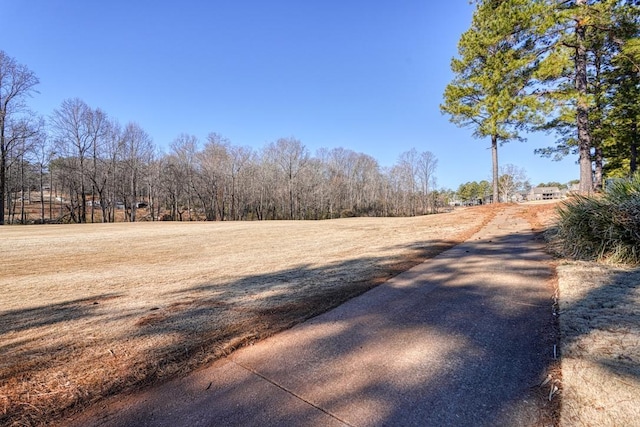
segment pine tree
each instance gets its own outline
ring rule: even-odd
[[[611,84],[611,76],[620,73],[617,59],[637,32],[638,9],[634,1],[607,0],[597,1],[577,0],[573,1],[542,0],[538,1],[546,6],[548,12],[541,15],[535,24],[540,62],[535,75],[539,89],[546,99],[555,105],[554,116],[543,128],[554,131],[558,137],[556,146],[535,151],[546,156],[553,155],[557,158],[573,152],[578,154],[580,167],[580,192],[589,193],[597,186],[601,184],[603,172],[608,161],[607,156],[612,154],[611,145],[619,146],[619,142],[613,143],[611,139],[613,119],[611,103],[619,88]]]
[[[445,89],[441,110],[451,116],[450,120],[458,126],[468,126],[473,128],[473,136],[479,138],[489,137],[491,141],[494,204],[499,200],[498,177],[498,145],[511,140],[520,139],[519,130],[525,123],[536,120],[538,101],[531,93],[531,77],[536,66],[535,45],[529,25],[532,21],[531,17],[539,13],[541,5],[529,0],[478,0],[470,29],[462,35],[458,45],[458,57],[452,60],[451,67],[455,75],[453,80]]]

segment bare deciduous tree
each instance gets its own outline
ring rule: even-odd
[[[124,174],[122,182],[122,195],[128,220],[132,222],[136,222],[136,214],[140,201],[139,197],[141,194],[141,183],[145,170],[150,163],[154,150],[151,138],[137,123],[130,123],[125,126],[122,140],[123,140],[122,160],[124,167]]]
[[[438,208],[434,204],[430,203],[430,193],[431,189],[436,187],[436,181],[435,172],[437,167],[438,161],[435,155],[431,151],[419,152],[417,165],[418,171],[418,180],[421,186],[423,205],[423,213],[434,212]]]
[[[413,216],[417,214],[416,206],[418,165],[419,157],[417,150],[414,148],[401,154],[398,161],[396,172],[399,176],[401,184],[401,190],[403,193],[404,205],[404,209],[407,214]]]
[[[13,146],[29,137],[32,130],[32,120],[26,110],[25,99],[35,91],[35,87],[39,82],[35,74],[24,65],[20,64],[13,58],[7,55],[4,51],[0,50],[0,225],[5,224],[5,197],[7,197],[6,178],[8,155]],[[26,118],[22,115],[27,114]]]
[[[198,173],[196,170],[196,158],[198,150],[198,142],[197,137],[183,133],[176,138],[171,144],[171,149],[186,179],[187,207],[187,213],[189,221],[193,220],[192,216],[193,204],[193,197],[194,193],[204,204],[203,196],[199,185],[197,185],[198,177]]]
[[[288,202],[288,219],[294,219],[298,218],[299,208],[296,204],[297,193],[298,177],[301,171],[307,164],[309,160],[309,153],[305,146],[298,140],[294,138],[281,138],[267,147],[267,153],[272,162],[279,167],[284,176],[287,188]]]
[[[59,109],[54,110],[50,120],[57,148],[60,153],[70,160],[66,165],[73,168],[76,180],[71,182],[79,211],[77,218],[79,222],[83,223],[87,221],[87,202],[86,198],[87,192],[86,188],[88,171],[88,163],[91,155],[94,151],[95,138],[94,111],[83,101],[78,98],[64,100]]]
[[[93,166],[90,177],[92,183],[92,198],[95,206],[95,198],[93,194],[97,192],[98,198],[98,203],[101,209],[102,215],[102,222],[114,222],[115,199],[118,192],[116,186],[116,176],[119,170],[121,153],[124,148],[123,132],[119,124],[115,121],[108,121],[104,125],[103,133],[94,145],[93,160]]]
[[[500,167],[500,176],[498,181],[500,190],[501,202],[511,202],[516,201],[515,198],[517,192],[525,190],[528,183],[528,179],[525,170],[512,164],[507,164]]]

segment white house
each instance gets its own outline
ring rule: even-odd
[[[528,200],[532,201],[537,200],[551,200],[565,198],[566,196],[566,190],[561,190],[557,187],[535,187],[531,189],[528,195]]]

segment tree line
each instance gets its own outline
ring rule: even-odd
[[[401,154],[395,165],[384,168],[371,156],[342,148],[320,149],[313,156],[302,142],[292,137],[281,138],[259,149],[237,145],[217,133],[210,133],[203,142],[191,134],[180,134],[171,142],[167,152],[162,153],[142,127],[134,122],[121,125],[104,111],[76,98],[67,99],[45,119],[28,110],[26,101],[39,81],[32,71],[0,50],[0,224],[35,221],[100,222],[151,220],[255,220],[278,219],[324,219],[348,216],[402,216],[432,213],[447,205],[449,193],[436,190],[436,172],[438,161],[432,152],[413,149]],[[37,217],[28,214],[27,207],[39,206]]]
[[[556,144],[536,151],[541,155],[558,159],[572,153],[578,155],[580,168],[580,192],[589,193],[602,187],[604,177],[627,177],[636,173],[640,140],[638,122],[640,114],[640,1],[631,0],[477,0],[471,27],[462,35],[458,45],[458,55],[450,64],[455,77],[445,90],[442,109],[456,125],[470,127],[477,138],[489,138],[491,142],[493,173],[492,191],[494,200],[499,198],[498,146],[508,141],[522,139],[523,131],[544,131],[556,136]]]

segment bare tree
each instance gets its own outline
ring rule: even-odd
[[[353,207],[352,190],[353,186],[351,178],[353,174],[353,165],[356,155],[353,151],[342,148],[335,148],[326,153],[326,176],[328,191],[328,196],[327,205],[329,218],[334,218],[343,214],[348,214]]]
[[[32,142],[26,139],[22,139],[11,147],[13,152],[9,154],[8,177],[8,203],[8,219],[10,223],[16,223],[17,207],[20,207],[19,220],[19,224],[25,224],[27,220],[25,208],[25,201],[30,202],[30,193],[31,183],[33,176],[32,166],[27,155],[32,147]]]
[[[95,138],[93,122],[93,111],[86,103],[78,98],[64,100],[59,109],[54,110],[50,120],[51,125],[58,151],[70,160],[66,165],[73,168],[76,177],[75,182],[71,182],[77,200],[79,211],[77,218],[79,222],[84,223],[87,219],[87,211],[86,188],[88,171],[87,164],[94,149]]]
[[[4,201],[6,196],[6,210],[9,216],[9,223],[15,216],[15,211],[16,205],[12,201],[11,193],[13,188],[15,195],[15,199],[18,200],[17,194],[23,192],[24,183],[25,163],[27,161],[28,154],[32,149],[35,142],[41,136],[43,125],[43,120],[28,112],[17,118],[13,118],[7,122],[5,132],[5,140],[7,143],[7,149],[4,154],[5,188],[2,200]],[[22,214],[24,206],[20,199],[21,212]],[[21,214],[21,221],[24,222],[24,215]]]
[[[49,164],[51,160],[53,152],[48,142],[46,133],[42,131],[34,141],[32,148],[33,158],[38,171],[38,181],[40,209],[40,222],[45,224],[45,199],[44,195],[45,185],[45,179],[47,174],[51,175],[49,168]],[[49,204],[50,208],[49,213],[49,220],[51,220],[52,213],[51,210],[51,189],[49,186]]]
[[[161,169],[158,173],[160,190],[163,194],[166,200],[166,204],[170,211],[168,218],[173,221],[183,221],[183,214],[186,205],[187,183],[186,171],[184,169],[183,165],[178,159],[175,154],[164,155],[159,164]]]
[[[122,194],[125,207],[126,217],[130,222],[136,222],[136,214],[140,201],[139,197],[142,189],[141,182],[146,168],[149,164],[154,150],[153,143],[150,136],[136,123],[130,123],[125,126],[122,141],[123,139],[122,161],[124,166],[122,184]]]
[[[405,187],[404,171],[397,165],[395,165],[385,171],[386,187],[387,213],[387,215],[394,216],[399,216],[408,215],[406,208],[407,204],[407,193]]]
[[[116,184],[116,178],[122,166],[120,159],[122,158],[124,148],[123,131],[119,123],[114,120],[107,120],[103,125],[102,131],[99,135],[95,142],[92,157],[93,162],[90,176],[92,187],[92,205],[96,205],[95,194],[96,192],[98,197],[97,203],[100,207],[102,215],[102,222],[113,222],[115,219],[115,204],[118,191]]]
[[[257,219],[261,220],[274,219],[278,219],[277,202],[278,172],[270,159],[266,149],[264,149],[259,154],[250,172],[254,179],[254,183],[251,187],[252,191],[253,204],[252,209],[255,213]]]
[[[286,182],[288,199],[288,219],[294,219],[297,217],[296,213],[299,213],[299,205],[296,204],[297,192],[298,177],[301,171],[307,164],[309,160],[309,153],[305,146],[298,140],[294,138],[281,138],[267,147],[267,152],[272,162],[280,168]]]
[[[227,139],[216,133],[210,133],[207,138],[204,148],[197,158],[200,181],[199,190],[199,197],[202,202],[207,220],[225,220],[227,212],[226,205],[228,182],[227,172],[229,161],[229,155],[228,148],[231,144]]]
[[[244,198],[245,192],[244,185],[247,185],[246,180],[246,170],[248,166],[253,158],[254,154],[252,149],[248,147],[236,146],[229,146],[228,151],[228,156],[227,173],[229,186],[230,204],[230,218],[233,220],[241,219],[246,210],[241,207],[240,203]]]
[[[423,206],[423,213],[434,212],[438,208],[431,202],[430,193],[431,189],[436,187],[436,181],[435,172],[438,164],[438,160],[434,154],[430,151],[427,151],[419,153],[417,162],[418,176],[418,180],[421,186]]]
[[[410,150],[402,153],[399,158],[397,165],[396,173],[398,173],[401,181],[401,190],[404,194],[404,206],[403,210],[407,215],[413,216],[417,214],[417,210],[416,206],[418,167],[419,157],[417,149],[413,148]]]
[[[353,198],[353,204],[351,208],[356,215],[375,215],[378,208],[380,174],[378,162],[372,157],[368,155],[360,153],[355,153],[353,172],[351,176],[354,197]]]
[[[303,219],[312,219],[316,220],[326,218],[326,210],[325,206],[326,196],[326,185],[324,177],[325,168],[320,158],[310,158],[309,163],[300,176],[301,186],[300,202],[302,206],[301,214]]]
[[[35,92],[35,87],[39,82],[35,74],[24,65],[20,64],[13,58],[7,55],[4,51],[0,50],[0,225],[5,224],[5,199],[7,195],[6,178],[8,155],[12,146],[28,137],[25,132],[29,133],[31,119],[21,117],[26,111],[25,99]]]
[[[171,150],[183,173],[186,179],[187,205],[187,213],[189,221],[192,221],[193,199],[194,192],[200,200],[204,202],[202,193],[198,184],[197,186],[198,174],[196,170],[196,158],[198,151],[198,139],[194,136],[183,133],[176,138],[171,144]]]
[[[525,190],[526,185],[528,184],[528,180],[525,170],[512,164],[507,164],[500,167],[500,171],[501,173],[498,181],[500,190],[501,200],[503,202],[511,202],[515,201],[515,197],[517,192]]]
[[[150,163],[146,182],[149,200],[149,210],[152,221],[157,221],[161,219],[161,210],[163,207],[163,197],[164,195],[161,190],[161,183],[164,169],[165,159],[158,153],[154,153]]]
[[[109,147],[109,142],[111,127],[110,123],[105,112],[98,108],[94,110],[90,109],[86,118],[87,122],[87,131],[89,136],[91,148],[91,164],[89,167],[88,176],[91,183],[91,223],[95,222],[96,191],[98,193],[99,178],[102,174],[100,172],[99,164],[104,153],[104,149]],[[104,215],[102,220],[104,223]]]

